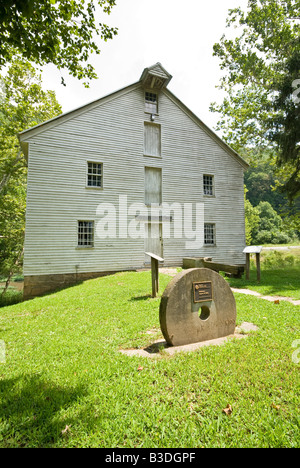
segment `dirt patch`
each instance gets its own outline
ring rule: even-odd
[[[120,352],[128,356],[137,356],[150,358],[161,357],[164,355],[173,355],[179,352],[190,352],[195,351],[201,348],[206,346],[210,346],[223,345],[229,340],[234,338],[238,339],[242,339],[246,337],[249,332],[257,331],[258,327],[251,323],[245,322],[238,327],[236,327],[235,333],[229,336],[206,341],[180,346],[170,346],[164,341],[160,339],[156,341],[152,344],[142,349],[131,349],[125,350],[121,349]]]
[[[170,276],[175,276],[179,273],[178,272],[176,268],[172,268],[162,267],[163,268],[159,268],[159,273],[166,274]]]

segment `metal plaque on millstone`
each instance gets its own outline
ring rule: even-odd
[[[236,303],[232,292],[228,284],[221,275],[212,270],[204,268],[196,268],[183,271],[171,280],[164,292],[161,299],[160,308],[160,326],[165,339],[169,345],[177,346],[210,340],[234,334],[236,325]]]

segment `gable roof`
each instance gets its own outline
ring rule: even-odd
[[[62,114],[54,118],[23,131],[18,134],[22,149],[26,157],[28,156],[28,139],[48,129],[56,126],[63,122],[82,114],[100,105],[123,95],[141,86],[151,88],[148,85],[150,81],[155,89],[162,89],[165,94],[202,129],[212,138],[226,151],[240,163],[245,170],[250,166],[245,160],[226,143],[198,117],[168,89],[166,87],[172,77],[159,62],[154,65],[145,69],[139,81],[91,102],[72,110]]]
[[[114,92],[92,101],[79,107],[61,114],[49,120],[32,127],[21,132],[20,132],[18,136],[21,143],[25,142],[30,138],[50,128],[54,127],[94,108],[102,104],[118,97],[129,92],[137,87],[137,85],[140,85],[140,81],[135,83]]]
[[[246,171],[249,167],[249,164],[234,150],[224,141],[210,128],[179,99],[168,89],[164,91],[167,96],[184,112],[200,127],[226,151],[238,161],[243,167]]]
[[[142,74],[140,80],[143,84],[145,88],[154,89],[160,90],[166,87],[169,83],[172,78],[172,76],[164,69],[162,65],[158,62],[152,66],[145,69]]]

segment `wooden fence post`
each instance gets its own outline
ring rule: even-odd
[[[250,278],[250,253],[246,253],[246,280],[249,280]]]

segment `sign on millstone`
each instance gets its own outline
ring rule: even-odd
[[[182,271],[172,279],[163,293],[160,304],[160,324],[163,335],[168,344],[173,346],[177,346],[210,340],[234,334],[236,325],[236,303],[232,292],[227,282],[219,274],[212,270],[204,268],[196,268]]]

